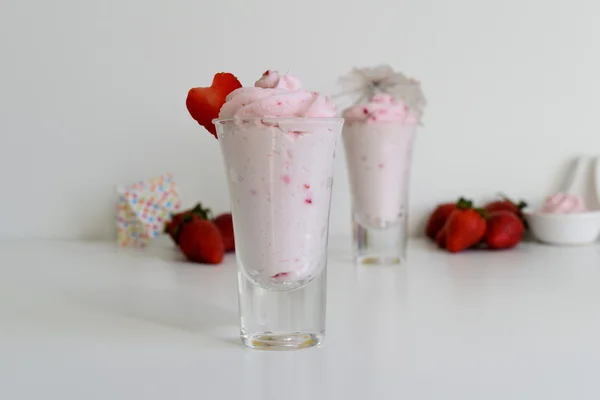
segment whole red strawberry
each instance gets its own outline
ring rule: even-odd
[[[183,211],[173,215],[171,221],[168,222],[165,227],[165,231],[171,237],[175,244],[179,244],[179,238],[180,230],[182,223],[186,220],[191,220],[191,217],[195,215],[201,219],[212,219],[212,213],[210,209],[203,207],[201,203],[197,203],[194,207]]]
[[[482,210],[476,210],[472,208],[472,202],[461,198],[457,203],[457,209],[452,212],[448,219],[444,228],[446,231],[446,249],[453,253],[459,252],[472,247],[478,244],[484,236],[486,231],[486,221],[482,214]]]
[[[225,252],[235,251],[235,243],[232,216],[230,213],[225,213],[216,217],[213,221],[218,228],[222,235],[225,248]]]
[[[501,194],[502,200],[490,202],[484,206],[485,211],[489,213],[500,211],[507,211],[512,212],[518,216],[522,220],[524,224],[527,224],[523,216],[522,211],[526,206],[527,208],[527,203],[523,200],[516,203],[509,198]]]
[[[217,134],[216,129],[212,121],[218,117],[221,108],[225,102],[228,94],[242,86],[238,79],[232,73],[216,73],[210,87],[202,87],[192,88],[188,93],[186,101],[186,106],[192,118],[205,128],[216,138]]]
[[[219,264],[222,260],[224,256],[224,246],[222,237],[220,232],[216,225],[210,221],[201,219],[196,216],[192,216],[192,220],[188,222],[183,223],[179,237],[179,245],[180,249],[188,261],[209,264]]]
[[[445,203],[437,206],[429,218],[426,225],[425,232],[426,236],[436,241],[436,237],[439,231],[441,231],[445,224],[449,216],[456,208],[456,203]]]
[[[514,213],[510,211],[502,211],[489,212],[487,222],[487,228],[485,236],[485,243],[489,249],[508,249],[516,246],[522,239],[525,231],[525,227],[521,219]]]

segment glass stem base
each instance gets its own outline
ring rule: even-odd
[[[281,291],[264,289],[259,285],[251,281],[242,273],[238,271],[239,304],[241,324],[241,341],[250,348],[265,350],[293,350],[318,346],[323,342],[325,335],[326,297],[326,267],[321,274],[306,285],[294,290]]]
[[[406,232],[406,218],[402,217],[399,221],[395,221],[384,226],[380,227],[368,227],[363,225],[354,217],[352,222],[353,228],[353,254],[356,263],[361,264],[390,265],[399,264],[403,264],[406,260],[407,237]]]

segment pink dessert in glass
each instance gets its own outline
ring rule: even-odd
[[[279,290],[298,287],[307,283],[321,272],[325,266],[334,155],[343,121],[336,117],[336,107],[329,99],[315,92],[303,90],[299,79],[290,74],[283,74],[269,70],[251,87],[240,88],[231,93],[222,107],[216,125],[227,172],[236,241],[237,258],[248,278],[264,287]]]
[[[346,79],[351,93],[359,93],[360,100],[344,111],[345,125],[342,133],[346,154],[352,203],[353,245],[355,260],[360,264],[400,264],[405,257],[409,183],[413,149],[416,133],[420,123],[423,108],[426,102],[418,82],[394,71],[387,66],[354,70]]]

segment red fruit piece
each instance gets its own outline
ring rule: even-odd
[[[217,137],[216,129],[212,120],[218,117],[221,108],[225,102],[228,94],[242,86],[238,79],[232,73],[225,73],[221,72],[216,74],[210,87],[202,87],[192,88],[188,93],[186,104],[188,110],[193,119],[208,130],[213,136]]]
[[[520,210],[519,206],[515,204],[508,200],[501,200],[497,201],[491,202],[485,205],[484,209],[488,212],[502,211],[506,211],[511,212],[515,214],[520,214]]]
[[[173,215],[171,221],[168,222],[165,227],[165,232],[169,234],[173,241],[177,244],[179,243],[179,236],[182,224],[191,220],[194,215],[201,219],[205,219],[209,220],[212,219],[212,214],[211,210],[207,208],[203,208],[202,203],[197,203],[193,208],[183,211]]]
[[[472,202],[464,199],[460,199],[457,204],[457,209],[452,212],[448,219],[444,229],[446,230],[446,249],[453,253],[462,251],[478,244],[484,237],[486,230],[486,221],[482,214],[482,210],[476,210],[472,208]]]
[[[439,248],[445,249],[446,247],[446,238],[447,232],[445,228],[442,228],[437,234],[435,238],[435,240]]]
[[[226,252],[235,251],[235,243],[232,216],[230,213],[225,213],[216,217],[213,222],[218,228],[222,236]]]
[[[223,259],[225,250],[224,249],[223,239],[219,230],[213,222],[201,219],[194,215],[191,221],[183,224],[179,237],[179,245],[180,249],[188,261],[200,263],[215,264],[219,264]]]
[[[485,236],[485,243],[489,249],[508,249],[516,246],[523,238],[525,227],[521,219],[514,213],[510,211],[497,211],[489,213],[487,221],[487,228]]]
[[[499,200],[487,203],[484,207],[487,213],[490,213],[498,211],[509,211],[515,213],[523,222],[526,227],[526,222],[523,216],[522,211],[526,206],[527,208],[527,203],[523,200],[516,203],[509,198],[501,194],[502,200]]]
[[[437,206],[429,218],[426,225],[425,232],[426,236],[427,236],[433,240],[436,240],[437,233],[441,231],[445,224],[449,216],[456,208],[456,203],[445,203]]]

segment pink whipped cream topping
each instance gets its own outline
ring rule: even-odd
[[[570,195],[565,193],[558,193],[551,196],[547,197],[541,209],[541,212],[550,213],[575,213],[584,212],[588,210],[583,199],[579,196]]]
[[[364,104],[357,104],[345,110],[343,116],[348,123],[361,122],[376,122],[380,121],[401,122],[407,125],[416,125],[419,121],[418,115],[407,105],[399,100],[395,100],[390,94],[380,93],[372,97],[370,101]]]
[[[226,102],[222,107],[219,114],[219,119],[244,118],[324,118],[335,117],[337,113],[337,108],[328,98],[316,92],[310,92],[302,89],[300,79],[288,73],[284,74],[268,69],[256,83],[254,87],[246,87],[235,90],[227,96]]]

